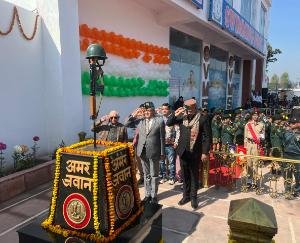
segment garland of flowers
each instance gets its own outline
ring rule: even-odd
[[[24,38],[27,40],[32,40],[35,36],[37,29],[37,23],[39,16],[38,14],[36,15],[35,20],[34,29],[32,35],[29,37],[25,34],[20,20],[19,14],[15,5],[13,9],[13,14],[9,27],[7,31],[1,31],[0,29],[0,35],[8,35],[12,30],[16,19],[18,26],[19,30]]]
[[[50,209],[50,213],[48,217],[42,224],[42,226],[46,228],[50,226],[53,223],[56,206],[57,197],[58,193],[58,188],[60,173],[60,162],[61,162],[60,158],[60,154],[62,150],[62,148],[58,148],[60,149],[57,149],[56,154],[55,173],[53,185],[52,196]]]
[[[108,199],[108,209],[110,221],[110,225],[109,234],[110,236],[114,236],[115,211],[114,202],[114,197],[112,181],[112,174],[110,170],[110,164],[109,159],[110,158],[106,157],[104,163],[105,172],[106,178],[107,191]]]
[[[90,156],[95,157],[93,156],[106,157],[107,155],[108,154],[114,152],[118,150],[126,148],[128,146],[127,143],[117,142],[113,142],[98,140],[96,140],[96,144],[101,145],[110,146],[114,146],[111,148],[109,148],[102,151],[88,151],[78,150],[75,148],[82,147],[88,145],[93,144],[93,139],[90,139],[85,141],[77,143],[76,143],[70,146],[61,148],[62,149],[61,151],[63,152],[75,154],[80,155]]]
[[[98,215],[98,156],[95,155],[94,157],[93,164],[93,200],[94,212],[93,216],[94,222],[94,228],[96,233],[99,237],[103,237],[102,236],[99,229],[100,229],[100,225]]]
[[[109,157],[106,155],[121,149],[128,148],[131,162],[131,169],[133,174],[137,173],[133,162],[134,154],[133,146],[129,143],[113,142],[97,140],[96,144],[110,146],[114,145],[114,147],[106,149],[100,152],[93,152],[74,150],[77,148],[94,143],[92,139],[86,141],[80,142],[67,147],[59,148],[56,153],[55,175],[54,179],[52,197],[49,215],[47,219],[42,222],[42,227],[65,237],[72,236],[76,236],[88,240],[99,242],[109,242],[113,240],[126,228],[142,213],[144,208],[140,207],[122,226],[115,230],[115,218],[114,197],[112,179],[112,174],[110,170],[110,166]],[[59,225],[53,225],[57,199],[60,173],[61,152],[64,152],[76,154],[93,156],[93,181],[94,185],[93,190],[93,202],[94,212],[93,216],[95,233],[89,234],[77,231],[63,228]],[[97,196],[98,188],[98,156],[104,157],[104,165],[108,198],[108,210],[110,221],[109,237],[104,237],[100,232],[100,225],[98,215],[98,194]],[[135,176],[133,176],[134,187],[134,191],[138,207],[141,203],[140,198],[136,185],[137,181]]]
[[[111,174],[110,169],[110,164],[109,159],[107,156],[105,159],[104,165],[106,177],[107,186],[108,202],[109,216],[111,224],[110,223],[109,237],[109,241],[112,241],[126,228],[143,212],[144,208],[142,207],[139,208],[136,213],[131,216],[122,226],[117,229],[114,228],[115,218],[115,217],[114,196],[112,182]],[[138,196],[138,200],[140,201],[139,197],[139,193]]]

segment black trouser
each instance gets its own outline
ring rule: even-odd
[[[183,175],[183,198],[195,198],[197,197],[197,193],[199,180],[199,168],[200,158],[198,152],[197,154],[190,152],[186,151],[185,150],[183,154],[180,158],[180,162],[181,168]]]

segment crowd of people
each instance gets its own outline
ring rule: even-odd
[[[125,124],[119,123],[119,115],[117,111],[111,111],[108,115],[101,117],[95,128],[99,138],[104,140],[124,142],[128,142],[127,128],[134,128],[135,134],[132,142],[135,149],[135,160],[140,176],[139,183],[144,184],[145,192],[145,202],[158,203],[157,194],[159,184],[168,182],[172,186],[177,180],[182,180],[182,188],[183,192],[182,199],[178,202],[179,206],[190,202],[193,209],[198,208],[197,191],[202,185],[199,177],[203,162],[209,159],[210,152],[219,151],[226,153],[231,149],[240,146],[246,148],[247,154],[279,157],[300,160],[300,109],[294,109],[291,115],[283,111],[273,115],[266,115],[263,109],[244,109],[240,108],[233,110],[212,109],[210,113],[205,109],[199,109],[194,98],[188,100],[178,99],[174,111],[169,103],[165,103],[155,109],[153,102],[145,102],[135,109],[125,120]],[[289,179],[295,179],[295,184],[285,182],[285,191],[290,190],[293,185],[294,197],[298,196],[300,191],[300,164],[295,164],[295,170],[291,170],[287,175]],[[250,188],[255,188],[257,182],[254,177],[258,168],[258,159],[247,158],[246,168],[248,177],[247,182]],[[180,161],[178,165],[175,160]],[[286,163],[282,163],[284,168]]]
[[[269,92],[264,98],[261,93],[257,91],[252,91],[251,94],[250,98],[244,103],[243,108],[245,109],[249,109],[255,107],[261,108],[278,109],[290,109],[295,106],[299,106],[300,104],[300,97],[299,97],[295,95],[291,98],[288,98],[288,95],[283,91],[282,93],[274,92]]]

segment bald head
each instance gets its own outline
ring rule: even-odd
[[[119,113],[117,111],[113,110],[111,112],[110,110],[109,116],[110,122],[113,124],[117,123],[119,118]]]

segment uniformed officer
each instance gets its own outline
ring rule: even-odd
[[[230,145],[234,144],[233,142],[234,136],[234,132],[235,132],[232,120],[232,115],[227,111],[226,113],[226,110],[223,116],[222,126],[221,131],[221,135],[222,151],[226,151],[226,153],[228,149],[228,145]]]
[[[283,154],[284,158],[299,160],[300,160],[300,107],[298,106],[292,109],[291,115],[289,121],[290,125],[288,130],[287,128],[283,136]],[[295,178],[294,195],[295,196],[299,196],[300,190],[300,163],[296,163],[294,164],[295,170],[287,170],[286,178],[285,183],[285,192],[289,192],[291,189],[292,183],[289,183],[289,180],[292,181],[293,174]],[[288,163],[284,163],[286,168],[288,165]]]
[[[247,154],[254,155],[260,155],[260,151],[262,146],[262,142],[265,138],[265,128],[264,124],[258,121],[258,117],[259,113],[257,110],[253,110],[251,116],[251,120],[245,125],[244,134],[244,145],[246,148]],[[247,170],[248,180],[247,184],[250,186],[252,183],[252,186],[256,186],[255,182],[257,178],[258,172],[258,162],[259,160],[255,158],[247,158]],[[255,179],[255,181],[252,180]]]
[[[270,155],[274,157],[281,157],[282,153],[282,142],[283,128],[280,124],[282,116],[278,114],[274,114],[272,118],[272,122],[270,130],[270,137],[271,149],[271,153]],[[275,152],[276,151],[278,152]]]
[[[242,109],[236,109],[235,112],[234,129],[235,133],[234,134],[234,143],[237,145],[242,145],[244,140],[244,128],[246,124],[246,122],[243,116],[242,115]]]

